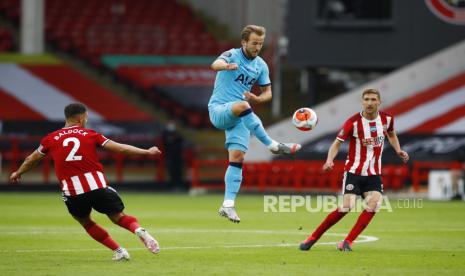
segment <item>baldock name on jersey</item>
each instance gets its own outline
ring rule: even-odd
[[[69,130],[64,130],[60,132],[55,136],[54,137],[55,140],[59,140],[62,137],[66,135],[73,134],[79,134],[85,136],[88,134],[85,130],[81,129],[67,129]]]

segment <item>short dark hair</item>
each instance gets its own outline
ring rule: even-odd
[[[381,100],[381,96],[379,90],[377,89],[371,88],[367,88],[369,89],[365,89],[362,94],[362,100],[366,94],[375,94],[377,96],[378,100]]]
[[[87,110],[86,106],[81,103],[71,103],[65,107],[64,112],[65,118],[68,119],[73,117],[77,115],[84,114]]]

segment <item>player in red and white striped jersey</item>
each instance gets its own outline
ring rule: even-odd
[[[38,149],[28,156],[18,170],[12,173],[9,179],[13,182],[19,181],[21,175],[28,171],[42,159],[45,155],[50,154],[54,162],[56,175],[59,181],[63,194],[63,198],[70,214],[82,225],[90,236],[115,252],[112,260],[126,260],[130,258],[128,252],[114,241],[104,229],[91,220],[90,214],[92,209],[105,214],[116,224],[136,234],[152,253],[159,253],[158,242],[143,228],[139,224],[136,218],[123,213],[124,205],[117,192],[109,186],[105,177],[103,167],[98,158],[96,152],[97,146],[116,153],[146,155],[157,155],[162,154],[156,146],[148,149],[142,149],[130,145],[117,143],[90,129],[85,128],[88,116],[86,107],[79,103],[74,103],[65,107],[66,122],[64,127],[45,136],[42,140]]]
[[[409,158],[408,154],[401,149],[397,136],[394,130],[394,118],[390,115],[378,110],[381,103],[381,99],[379,91],[375,89],[365,89],[362,94],[362,112],[356,114],[347,120],[329,150],[327,160],[322,169],[329,171],[333,169],[334,165],[333,161],[337,154],[341,144],[349,138],[349,151],[344,169],[343,188],[343,202],[341,207],[330,213],[320,225],[300,246],[300,250],[309,250],[326,231],[343,217],[354,207],[357,195],[361,195],[366,201],[366,207],[359,217],[356,223],[344,241],[339,244],[337,248],[342,251],[351,251],[353,242],[369,223],[379,208],[381,203],[383,190],[381,176],[381,159],[385,138],[387,137],[391,145],[403,162],[407,162]]]
[[[353,174],[365,176],[372,175],[379,175],[381,171],[381,158],[386,134],[393,131],[394,120],[393,117],[379,110],[377,117],[373,120],[370,120],[364,117],[361,112],[356,114],[346,121],[343,127],[337,137],[338,141],[343,142],[349,137],[349,151],[344,170]]]

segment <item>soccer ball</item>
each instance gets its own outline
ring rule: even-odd
[[[311,130],[315,128],[318,122],[318,118],[316,112],[310,108],[304,107],[295,111],[292,118],[292,122],[296,128],[303,131],[307,131]]]

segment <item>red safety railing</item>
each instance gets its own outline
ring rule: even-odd
[[[342,189],[343,162],[336,160],[334,170],[326,173],[322,169],[323,161],[293,160],[277,160],[265,162],[246,162],[243,166],[243,183],[241,189],[263,192],[268,191],[289,191],[296,192],[315,191],[336,192]],[[415,161],[409,165],[402,165],[384,164],[382,172],[383,182],[385,190],[398,190],[404,188],[406,184],[412,183],[413,191],[417,192],[427,185],[430,170],[463,170],[463,164],[459,162]],[[165,164],[164,155],[157,157],[129,156],[103,151],[98,151],[98,156],[108,171],[113,170],[117,182],[125,182],[128,171],[132,168],[143,168],[146,175],[153,175],[153,182],[165,182]],[[184,157],[185,163],[191,174],[191,188],[202,188],[214,190],[224,190],[224,173],[228,164],[228,159],[203,160],[196,159],[194,151],[184,151]],[[40,137],[0,137],[0,151],[2,162],[8,168],[10,173],[16,170],[24,159],[32,152],[37,145]],[[48,155],[41,163],[39,169],[42,175],[42,183],[49,183],[53,172],[51,159]],[[160,144],[158,139],[154,141],[143,141],[151,144]]]
[[[330,172],[326,172],[322,170],[323,161],[291,160],[276,160],[267,162],[246,162],[243,166],[243,181],[241,189],[264,192],[265,191],[281,191],[304,192],[308,191],[331,192],[336,192],[341,191],[342,187],[343,167],[343,162],[336,160],[334,169]],[[199,160],[197,159],[192,161],[192,187],[216,190],[220,190],[224,189],[224,183],[223,178],[228,162],[227,160]],[[402,189],[411,176],[407,165],[385,165],[383,169],[383,179],[384,189],[393,190],[397,190]]]
[[[105,164],[112,164],[106,169],[110,170],[114,169],[116,181],[121,182],[125,181],[125,172],[133,163],[132,167],[141,168],[141,167],[145,168],[145,173],[152,174],[154,182],[164,182],[166,178],[165,173],[164,155],[154,157],[140,156],[130,156],[121,154],[117,154],[102,150],[97,152],[100,161]],[[26,157],[34,151],[31,145],[37,146],[40,138],[30,136],[28,137],[0,137],[0,143],[8,144],[8,148],[0,151],[2,164],[7,164],[9,169],[9,175],[17,169]],[[50,182],[52,172],[53,174],[51,157],[48,154],[41,162],[39,166],[42,176],[42,182],[46,184]],[[156,139],[153,144],[158,144],[159,140]]]

